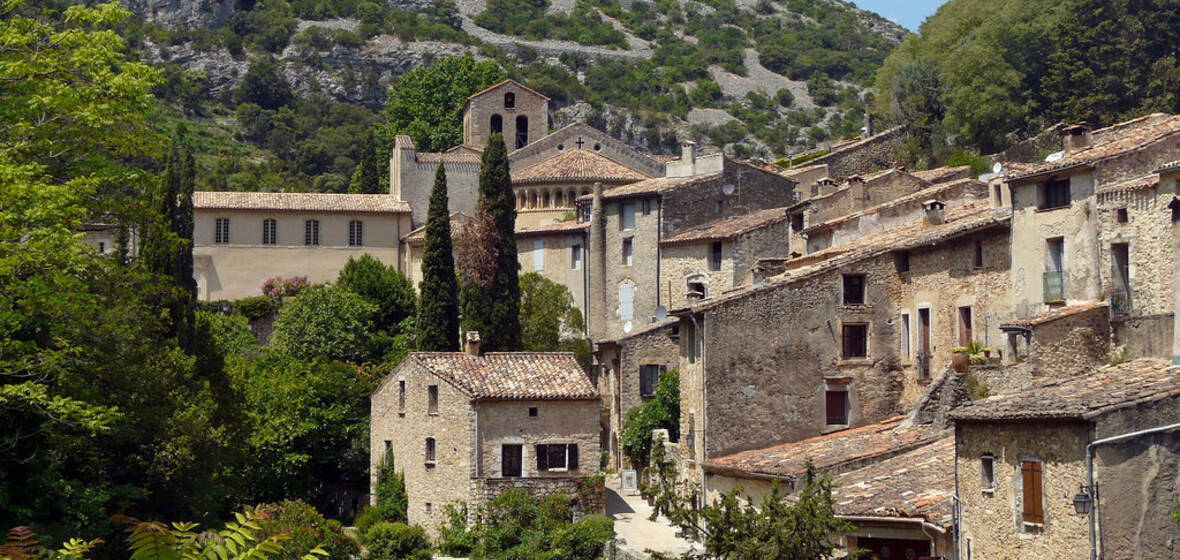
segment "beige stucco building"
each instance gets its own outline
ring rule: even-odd
[[[404,474],[409,505],[409,522],[435,532],[445,506],[461,500],[474,507],[510,488],[522,488],[536,495],[561,494],[577,498],[577,478],[598,472],[601,401],[597,389],[570,353],[478,353],[478,333],[469,333],[466,353],[412,353],[385,378],[371,397],[371,469],[374,479],[382,464]]]
[[[217,192],[195,192],[194,197],[194,271],[200,300],[233,300],[261,294],[261,286],[268,278],[306,276],[311,283],[333,282],[349,258],[369,254],[388,265],[397,266],[400,259],[400,238],[411,229],[409,206],[387,195]]]

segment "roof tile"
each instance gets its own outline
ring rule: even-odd
[[[704,224],[689,231],[676,235],[661,242],[661,245],[671,245],[697,243],[707,241],[728,239],[786,220],[789,216],[784,208],[773,208],[749,213]]]
[[[533,400],[590,400],[598,398],[597,390],[572,354],[555,352],[541,353],[491,353],[475,356],[460,352],[428,353],[410,353],[407,358],[439,377],[451,383],[476,400],[528,399]]]
[[[621,183],[639,181],[649,178],[643,174],[604,156],[583,150],[569,149],[555,156],[520,171],[512,173],[513,184],[530,184],[550,182],[595,181]]]
[[[291,193],[234,192],[197,191],[193,194],[194,209],[297,211],[339,212],[385,213],[407,213],[411,210],[408,204],[391,195],[356,194]]]
[[[954,495],[954,437],[948,434],[934,442],[886,459],[875,462],[863,468],[839,474],[835,479],[837,485],[832,492],[835,513],[844,516],[857,516],[917,518],[944,528],[952,525],[952,499]]]

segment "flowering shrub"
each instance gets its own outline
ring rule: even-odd
[[[311,285],[306,276],[301,276],[285,279],[279,276],[266,280],[262,286],[262,291],[264,295],[273,298],[297,296],[305,290]]]

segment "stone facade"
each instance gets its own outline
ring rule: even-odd
[[[513,80],[507,80],[468,97],[463,112],[463,129],[464,145],[483,149],[492,133],[502,132],[508,151],[518,150],[548,134],[549,98]]]
[[[560,226],[530,230],[518,230],[516,238],[521,273],[536,272],[547,279],[568,288],[573,299],[574,306],[585,316],[587,311],[586,264],[588,248],[584,224],[570,223]]]
[[[904,129],[897,127],[867,138],[834,147],[830,153],[808,162],[808,166],[819,165],[827,165],[830,177],[843,179],[855,175],[866,175],[880,169],[894,168],[898,160],[897,154],[903,143]]]
[[[596,354],[602,369],[600,388],[604,402],[609,408],[609,422],[606,427],[611,465],[616,471],[626,467],[625,460],[620,451],[619,435],[624,421],[631,409],[640,406],[654,395],[644,394],[641,381],[642,369],[646,366],[655,368],[662,372],[675,369],[678,361],[678,322],[673,319],[651,324],[617,340],[599,342]]]
[[[349,258],[369,254],[388,265],[397,266],[400,261],[400,237],[409,231],[409,213],[389,212],[378,213],[312,210],[203,208],[199,206],[194,211],[194,274],[197,280],[199,300],[233,300],[261,294],[261,285],[273,276],[293,277],[306,275],[311,283],[333,282]],[[318,221],[319,241],[317,245],[305,245],[306,223],[311,220]],[[277,234],[273,244],[263,244],[263,220],[275,220]],[[218,243],[215,231],[218,220],[229,220],[229,243]],[[362,244],[349,246],[350,222],[362,222]]]
[[[1003,353],[1005,366],[1003,375],[1012,381],[1019,381],[1022,385],[1010,386],[1010,390],[1017,390],[1044,379],[1063,379],[1087,373],[1095,366],[1106,363],[1111,353],[1111,325],[1108,305],[1091,303],[1065,307],[1031,319],[1019,320],[1002,326],[1007,338]]]

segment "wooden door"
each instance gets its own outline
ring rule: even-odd
[[[929,309],[918,309],[919,326],[918,343],[918,355],[920,371],[920,375],[924,378],[929,377],[930,373],[930,362],[931,358],[930,345],[930,330],[931,325]]]
[[[506,477],[518,477],[522,476],[522,464],[523,446],[518,444],[508,444],[502,446],[502,467],[501,476]]]

